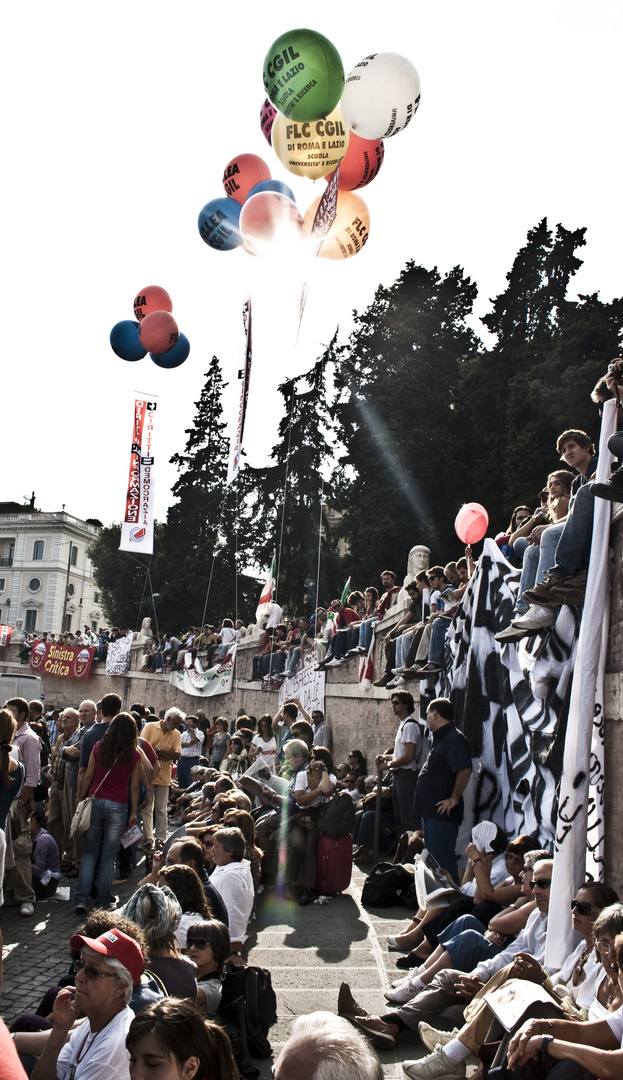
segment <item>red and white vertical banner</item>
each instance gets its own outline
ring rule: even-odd
[[[0,647],[5,647],[10,644],[13,628],[12,626],[2,624],[0,627]]]
[[[244,366],[239,373],[241,381],[241,391],[236,436],[235,442],[233,446],[227,481],[227,486],[237,477],[240,465],[249,390],[252,358],[252,329],[251,298],[247,297],[243,305],[243,320],[245,347]]]
[[[155,414],[157,406],[155,397],[148,398],[136,396],[133,403],[133,414],[130,461],[126,497],[121,533],[120,550],[153,554],[154,515],[154,430]]]

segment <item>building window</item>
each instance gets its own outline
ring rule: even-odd
[[[27,609],[25,613],[24,628],[26,632],[31,633],[35,631],[36,627],[37,611],[34,609]]]
[[[33,545],[33,561],[43,560],[44,552],[44,541],[40,540],[36,540]]]
[[[91,623],[91,629],[92,631],[97,632],[97,622],[96,620],[92,620]]]
[[[71,622],[72,618],[71,614],[66,614],[63,619],[62,628],[62,632],[71,632]]]
[[[6,579],[4,578],[0,578],[0,591],[4,590],[6,586]]]
[[[28,587],[29,591],[33,592],[37,592],[41,587],[41,580],[37,577],[32,577],[28,583]]]
[[[75,587],[73,583],[69,583],[67,587],[67,596],[69,597],[73,597],[75,593]]]
[[[96,605],[100,603],[100,598],[99,594],[96,590],[93,596],[93,601]]]
[[[78,550],[77,546],[73,545],[71,549],[71,554],[70,561],[72,566],[76,566],[77,564]]]

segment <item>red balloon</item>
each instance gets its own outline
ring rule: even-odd
[[[240,154],[229,162],[223,173],[223,184],[227,196],[242,205],[251,189],[257,184],[265,180],[271,179],[271,173],[269,167],[259,156],[252,154]]]
[[[356,190],[367,185],[377,176],[384,159],[384,144],[382,140],[366,140],[351,132],[347,152],[341,163],[340,169],[339,190]],[[333,176],[334,172],[323,178],[327,181]]]
[[[489,523],[489,517],[485,508],[480,504],[473,502],[463,505],[456,516],[455,523],[455,530],[458,537],[463,543],[470,545],[478,542],[485,537]]]
[[[143,347],[148,351],[160,355],[167,353],[177,342],[179,335],[178,325],[171,313],[161,310],[157,310],[146,315],[140,324],[139,331],[139,338]]]
[[[156,311],[172,312],[173,308],[171,297],[165,289],[159,286],[148,286],[138,292],[134,300],[134,310],[135,316],[140,323],[147,314]]]
[[[267,97],[263,103],[260,112],[260,124],[262,132],[270,145],[272,145],[272,137],[271,133],[274,120],[277,114],[277,111]]]

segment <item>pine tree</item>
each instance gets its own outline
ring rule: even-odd
[[[456,540],[452,550],[452,520],[463,499],[464,478],[463,453],[465,434],[457,423],[456,408],[460,367],[477,349],[478,341],[467,325],[477,288],[459,267],[444,275],[409,262],[393,286],[378,288],[373,304],[355,319],[355,330],[336,363],[335,378],[338,397],[332,413],[338,422],[338,435],[346,450],[333,482],[343,513],[342,532],[350,548],[345,567],[360,588],[377,582],[384,567],[402,574],[410,548],[417,543],[429,544],[436,562],[446,553],[456,555]]]
[[[114,625],[135,628],[139,627],[144,616],[152,616],[150,572],[152,557],[119,550],[121,527],[118,523],[100,529],[97,536],[90,544],[87,553],[93,564],[94,574],[101,597],[101,602],[107,621]],[[162,526],[155,524],[155,542],[157,547]]]
[[[225,617],[237,618],[240,612],[247,617],[255,581],[237,573],[245,556],[236,553],[236,509],[234,492],[226,487],[229,441],[224,434],[226,425],[222,420],[222,394],[225,387],[218,359],[213,356],[196,410],[193,427],[185,430],[188,437],[183,453],[177,453],[171,459],[181,473],[171,489],[178,501],[169,509],[157,558],[158,579],[161,596],[159,604],[168,627],[177,629],[206,621],[217,624]]]
[[[284,381],[279,387],[285,411],[278,428],[279,440],[270,454],[274,464],[265,469],[256,469],[246,466],[241,473],[243,488],[249,500],[248,527],[255,564],[267,567],[276,551],[277,599],[280,605],[294,616],[308,613],[314,606],[317,593],[322,603],[341,592],[342,573],[336,551],[337,541],[327,528],[323,497],[327,492],[322,472],[333,453],[326,397],[326,367],[335,347],[335,340],[306,375]],[[319,544],[321,524],[323,532],[319,559]]]

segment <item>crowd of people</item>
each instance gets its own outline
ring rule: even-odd
[[[567,920],[578,946],[560,967],[545,956],[554,858],[533,835],[509,836],[490,821],[476,822],[465,851],[456,852],[465,793],[475,767],[448,697],[428,699],[425,719],[417,715],[408,681],[435,679],[445,668],[445,641],[475,568],[470,547],[461,559],[418,572],[406,586],[409,603],[398,622],[388,617],[402,589],[391,570],[381,573],[381,587],[357,591],[287,625],[273,602],[250,676],[276,686],[304,663],[327,669],[370,654],[375,640],[383,638],[384,664],[374,684],[387,689],[395,726],[395,741],[368,762],[371,747],[354,748],[344,763],[333,760],[331,729],[322,712],[287,697],[275,715],[189,716],[175,706],[160,713],[138,702],[125,711],[117,693],[45,715],[41,702],[12,697],[0,711],[0,855],[5,902],[15,902],[26,919],[57,889],[63,874],[75,879],[74,910],[83,921],[69,941],[71,968],[63,984],[52,986],[33,1018],[15,1026],[12,1052],[35,1080],[143,1077],[160,1062],[167,1077],[235,1077],[245,1054],[223,1031],[247,964],[249,925],[267,889],[303,908],[315,902],[326,879],[337,893],[349,883],[351,859],[366,867],[377,849],[391,856],[409,850],[405,873],[414,886],[421,850],[437,883],[401,932],[386,939],[399,968],[383,1013],[367,1012],[343,982],[335,1011],[299,1018],[275,1065],[274,1076],[382,1076],[381,1066],[369,1047],[394,1048],[404,1039],[418,1038],[431,1053],[402,1064],[411,1080],[463,1079],[470,1054],[481,1057],[484,1070],[509,1067],[528,1080],[554,1073],[565,1080],[620,1077],[623,1060],[623,904],[610,887],[587,879],[576,887]],[[566,468],[549,474],[537,508],[518,506],[498,543],[507,560],[521,570],[521,585],[510,625],[496,635],[506,645],[552,626],[560,604],[582,606],[586,584],[594,496],[613,499],[623,493],[620,466],[605,484],[594,484],[595,450],[585,431],[567,429],[556,444]],[[193,663],[201,649],[221,661],[245,628],[226,619],[221,626],[190,627],[183,637],[143,635],[145,668],[157,671]],[[146,873],[123,908],[113,890],[115,875],[130,876],[143,855]],[[622,371],[614,369],[593,392],[601,402],[614,392]],[[615,434],[609,448],[623,458],[623,435]],[[334,1053],[351,1068],[340,1075]],[[314,1055],[329,1071],[312,1071]]]

